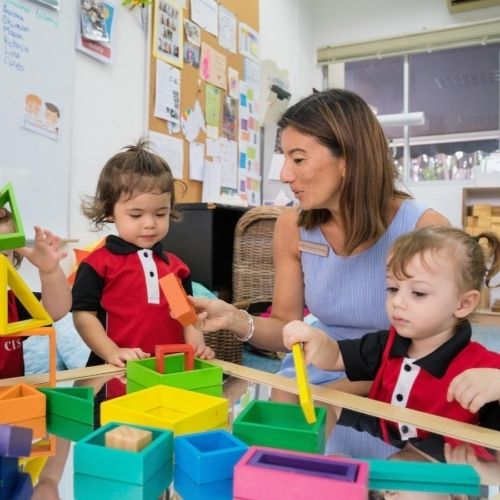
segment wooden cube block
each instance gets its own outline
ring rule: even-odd
[[[108,447],[131,451],[140,451],[152,441],[152,436],[151,432],[140,428],[121,425],[105,433],[105,445]]]
[[[492,211],[491,209],[491,205],[483,204],[474,204],[472,207],[472,215],[477,216],[485,216],[483,215],[491,216]]]

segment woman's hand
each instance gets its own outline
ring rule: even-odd
[[[227,329],[232,331],[234,329],[235,315],[242,314],[236,307],[221,300],[217,299],[196,298],[190,296],[189,298],[195,309],[198,316],[198,320],[195,325],[199,330],[206,332],[212,332]]]

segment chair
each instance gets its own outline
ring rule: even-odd
[[[283,207],[267,206],[253,207],[245,213],[239,220],[235,228],[233,262],[233,302],[246,301],[250,303],[267,302],[272,302],[274,282],[274,265],[272,244],[275,224],[276,220],[283,210]]]
[[[263,206],[261,207],[253,207],[243,214],[235,225],[232,280],[233,288],[233,304],[237,307],[246,309],[251,313],[261,313],[271,304],[272,300],[274,281],[274,266],[272,244],[275,223],[277,218],[282,211],[283,207]],[[241,363],[244,344],[228,332],[205,333],[205,341],[215,352],[217,358],[235,363]]]

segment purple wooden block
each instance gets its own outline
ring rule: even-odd
[[[269,452],[258,449],[247,463],[251,465],[262,467],[291,472],[296,471],[302,474],[350,482],[355,482],[357,478],[358,470],[357,464],[345,462],[341,460],[337,461],[327,461],[319,457],[302,457],[279,453],[280,452]]]
[[[0,425],[0,456],[9,457],[25,457],[30,456],[33,436],[32,429],[21,427],[6,425]]]

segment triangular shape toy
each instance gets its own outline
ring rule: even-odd
[[[49,325],[54,322],[43,306],[17,272],[6,256],[0,254],[0,336],[16,333],[31,329]],[[8,320],[8,308],[7,293],[9,287],[14,294],[20,301],[32,318],[25,320],[9,323]]]
[[[25,236],[23,226],[18,207],[13,191],[13,187],[11,183],[7,183],[2,189],[0,193],[0,208],[5,207],[8,203],[15,228],[15,232],[11,233],[0,234],[0,251],[23,247],[25,246]]]
[[[58,415],[84,424],[93,425],[94,421],[94,394],[91,387],[55,387],[51,388],[43,387],[38,387],[38,391],[45,393],[47,406],[46,413],[51,414]]]

